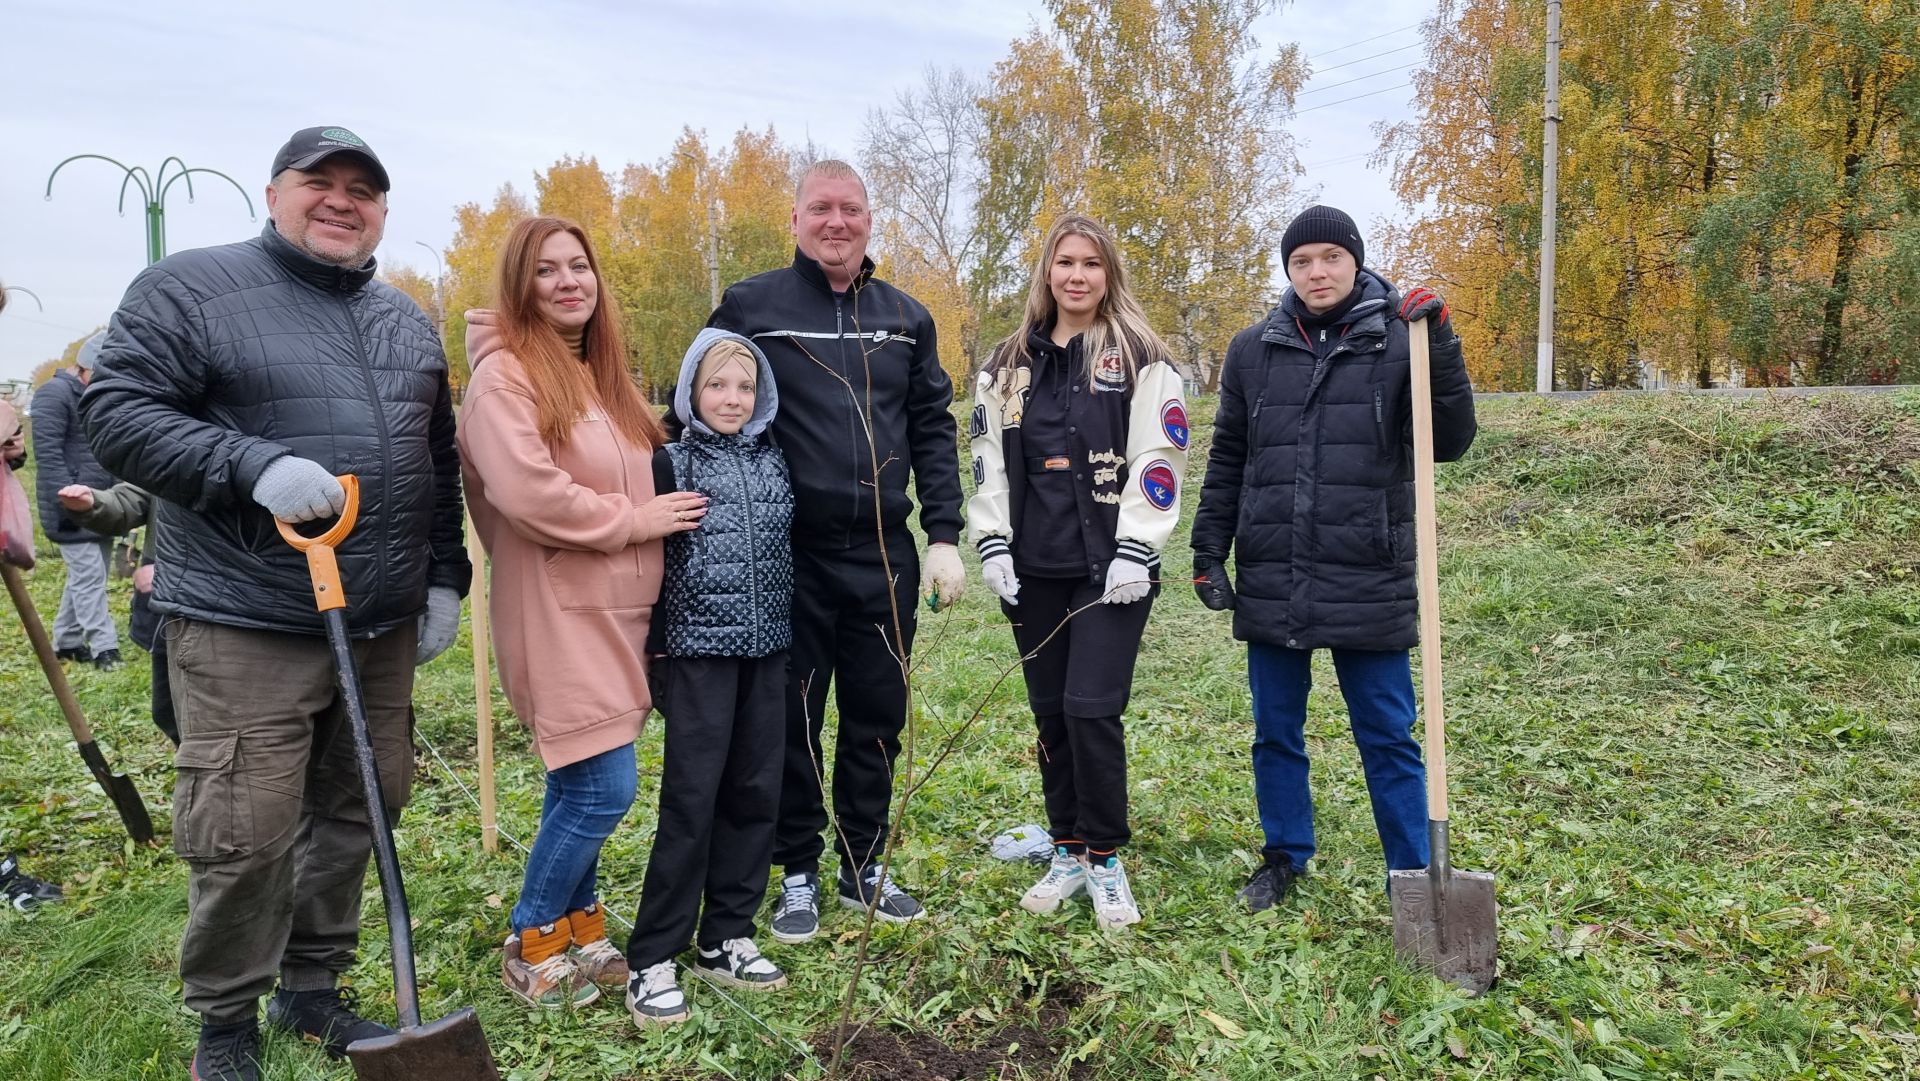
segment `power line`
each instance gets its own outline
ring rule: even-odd
[[[1373,36],[1320,52],[1304,58],[1308,60],[1316,59],[1398,34],[1410,29],[1414,29],[1422,25],[1419,21]]]
[[[1420,62],[1415,62],[1381,70],[1377,72],[1310,90],[1302,91],[1298,96],[1302,97],[1373,78],[1394,72],[1420,66]]]
[[[1416,43],[1388,50],[1314,71],[1315,76],[1331,71],[1361,63],[1373,59],[1424,47],[1424,43],[1416,42]]]
[[[1374,155],[1376,151],[1367,151],[1309,164],[1304,164],[1300,167],[1305,171],[1310,171],[1349,163],[1369,158]]]
[[[1296,116],[1306,113],[1385,93],[1404,88],[1410,87],[1414,84],[1410,81],[1398,85],[1360,94],[1295,111]]]

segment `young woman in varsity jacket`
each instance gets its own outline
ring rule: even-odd
[[[628,949],[630,1014],[641,1027],[686,1020],[690,1006],[675,977],[674,958],[691,943],[698,946],[694,969],[709,980],[750,991],[786,987],[786,977],[753,943],[754,918],[768,887],[786,746],[786,704],[794,572],[790,534],[795,504],[784,454],[765,437],[779,406],[768,358],[745,337],[711,327],[700,332],[685,355],[672,406],[683,435],[654,453],[653,486],[657,492],[694,492],[707,500],[698,530],[671,536],[666,545],[664,584],[649,648],[660,687],[655,702],[667,719],[658,822]]]
[[[1189,432],[1179,377],[1127,285],[1115,242],[1106,228],[1085,216],[1069,213],[1052,226],[1035,269],[1022,325],[996,349],[979,379],[970,430],[976,492],[968,506],[969,532],[983,559],[983,579],[1001,599],[1024,661],[1029,700],[1038,728],[1038,758],[1055,855],[1045,875],[1022,897],[1023,908],[1048,913],[1086,889],[1102,929],[1121,929],[1141,919],[1117,850],[1129,840],[1123,714],[1128,701],[1135,659],[1157,586],[1161,550],[1175,528]]]

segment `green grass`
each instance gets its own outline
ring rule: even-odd
[[[898,872],[937,913],[920,926],[882,929],[858,1000],[861,1020],[972,1046],[1051,1007],[1063,1056],[1096,1078],[1904,1078],[1920,1074],[1920,750],[1920,395],[1743,401],[1647,396],[1568,403],[1510,398],[1482,405],[1482,436],[1466,461],[1442,469],[1443,581],[1457,863],[1499,875],[1502,980],[1486,998],[1471,1001],[1394,961],[1378,845],[1330,665],[1320,661],[1309,716],[1322,855],[1290,904],[1256,917],[1237,910],[1232,895],[1260,847],[1249,782],[1250,723],[1242,650],[1184,586],[1167,589],[1150,624],[1130,712],[1134,882],[1148,919],[1132,936],[1101,936],[1084,904],[1042,919],[1015,906],[1033,872],[991,860],[983,844],[998,829],[1042,816],[1019,677],[1005,684],[911,809]],[[134,851],[78,761],[20,635],[0,620],[0,842],[69,889],[71,902],[28,916],[0,916],[0,1077],[27,1079],[181,1077],[194,1034],[174,970],[186,875],[166,849]],[[694,1023],[640,1035],[614,1000],[571,1017],[530,1019],[497,984],[497,952],[522,865],[517,851],[482,856],[476,811],[425,752],[400,841],[412,893],[426,1013],[477,1005],[505,1074],[511,1078],[817,1077],[795,1045],[830,1025],[855,944],[851,915],[831,909],[821,940],[769,951],[795,978],[790,992],[744,1002],[767,1028],[699,986]],[[918,684],[927,754],[965,722],[1013,655],[1009,631],[976,578],[957,611],[922,618]],[[119,673],[76,672],[77,689],[113,760],[134,775],[162,823],[170,789],[168,748],[146,720],[144,654]],[[463,643],[424,672],[418,693],[422,733],[473,781],[470,657]],[[650,839],[661,745],[657,722],[641,740],[642,796],[602,862],[606,898],[630,916]],[[540,769],[512,722],[504,724],[498,778],[504,829],[528,839],[538,813]],[[361,962],[351,975],[378,1015],[392,1016],[384,927],[371,889]],[[351,1076],[304,1045],[271,1045],[274,1079]],[[31,576],[50,618],[61,574],[56,560]],[[1200,423],[1186,495],[1192,507],[1209,431]],[[1167,564],[1186,572],[1184,530]]]

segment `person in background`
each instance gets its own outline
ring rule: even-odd
[[[135,590],[130,611],[129,636],[142,648],[149,652],[151,662],[150,709],[154,723],[176,747],[180,741],[172,702],[164,639],[159,636],[160,615],[152,608],[153,557],[152,498],[136,485],[122,482],[104,490],[74,484],[60,489],[57,495],[64,510],[82,527],[105,536],[120,536],[143,528],[139,563],[132,577]]]
[[[1290,890],[1316,850],[1304,731],[1313,650],[1329,649],[1346,703],[1389,870],[1425,867],[1428,861],[1425,767],[1412,731],[1417,715],[1408,653],[1417,640],[1409,334],[1413,323],[1424,318],[1431,358],[1434,452],[1440,462],[1464,456],[1476,434],[1472,389],[1447,306],[1425,287],[1406,294],[1364,264],[1365,246],[1349,215],[1317,205],[1304,211],[1286,228],[1280,248],[1291,286],[1268,317],[1234,336],[1224,361],[1213,443],[1191,539],[1195,589],[1209,609],[1233,609],[1233,634],[1246,642],[1255,728],[1252,756],[1255,795],[1265,839],[1263,861],[1237,895],[1253,912],[1271,908]],[[1223,564],[1234,552],[1239,582],[1230,579]]]
[[[490,608],[501,683],[547,771],[542,815],[502,953],[502,980],[514,997],[540,1010],[584,1006],[628,982],[624,953],[609,941],[597,888],[598,854],[635,799],[638,770],[634,745],[651,706],[645,647],[662,580],[662,538],[697,527],[706,501],[696,493],[654,493],[652,459],[665,437],[658,418],[631,378],[621,319],[585,230],[564,218],[534,217],[515,224],[501,250],[495,285],[497,309],[468,312],[467,348],[474,372],[460,413],[459,440],[474,527],[491,558]]]
[[[1054,223],[1041,247],[1021,324],[995,350],[978,378],[969,430],[977,488],[968,505],[969,534],[981,554],[984,578],[1012,626],[1038,731],[1037,751],[1054,853],[1048,870],[1020,901],[1026,910],[1046,914],[1085,889],[1102,929],[1121,930],[1142,918],[1118,851],[1129,839],[1124,723],[1136,658],[1154,598],[1162,550],[1176,527],[1189,432],[1180,376],[1129,289],[1117,245],[1108,229],[1084,215],[1067,214]]]
[[[103,535],[78,523],[62,505],[56,494],[69,484],[108,488],[115,480],[99,463],[86,443],[86,433],[79,421],[80,401],[108,335],[102,330],[82,343],[73,366],[58,370],[34,395],[32,408],[36,487],[42,526],[49,540],[57,545],[66,568],[66,581],[53,626],[54,645],[59,659],[91,663],[105,671],[121,665],[117,631],[107,603],[108,563],[114,534]]]

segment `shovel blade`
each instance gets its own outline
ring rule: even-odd
[[[1406,962],[1431,970],[1436,976],[1477,996],[1490,988],[1496,977],[1497,909],[1492,873],[1452,870],[1445,884],[1443,909],[1436,914],[1430,868],[1390,872],[1395,952]]]
[[[465,1007],[441,1019],[419,1027],[403,1028],[391,1035],[358,1041],[348,1046],[347,1053],[359,1081],[499,1081],[499,1075],[474,1009]]]

